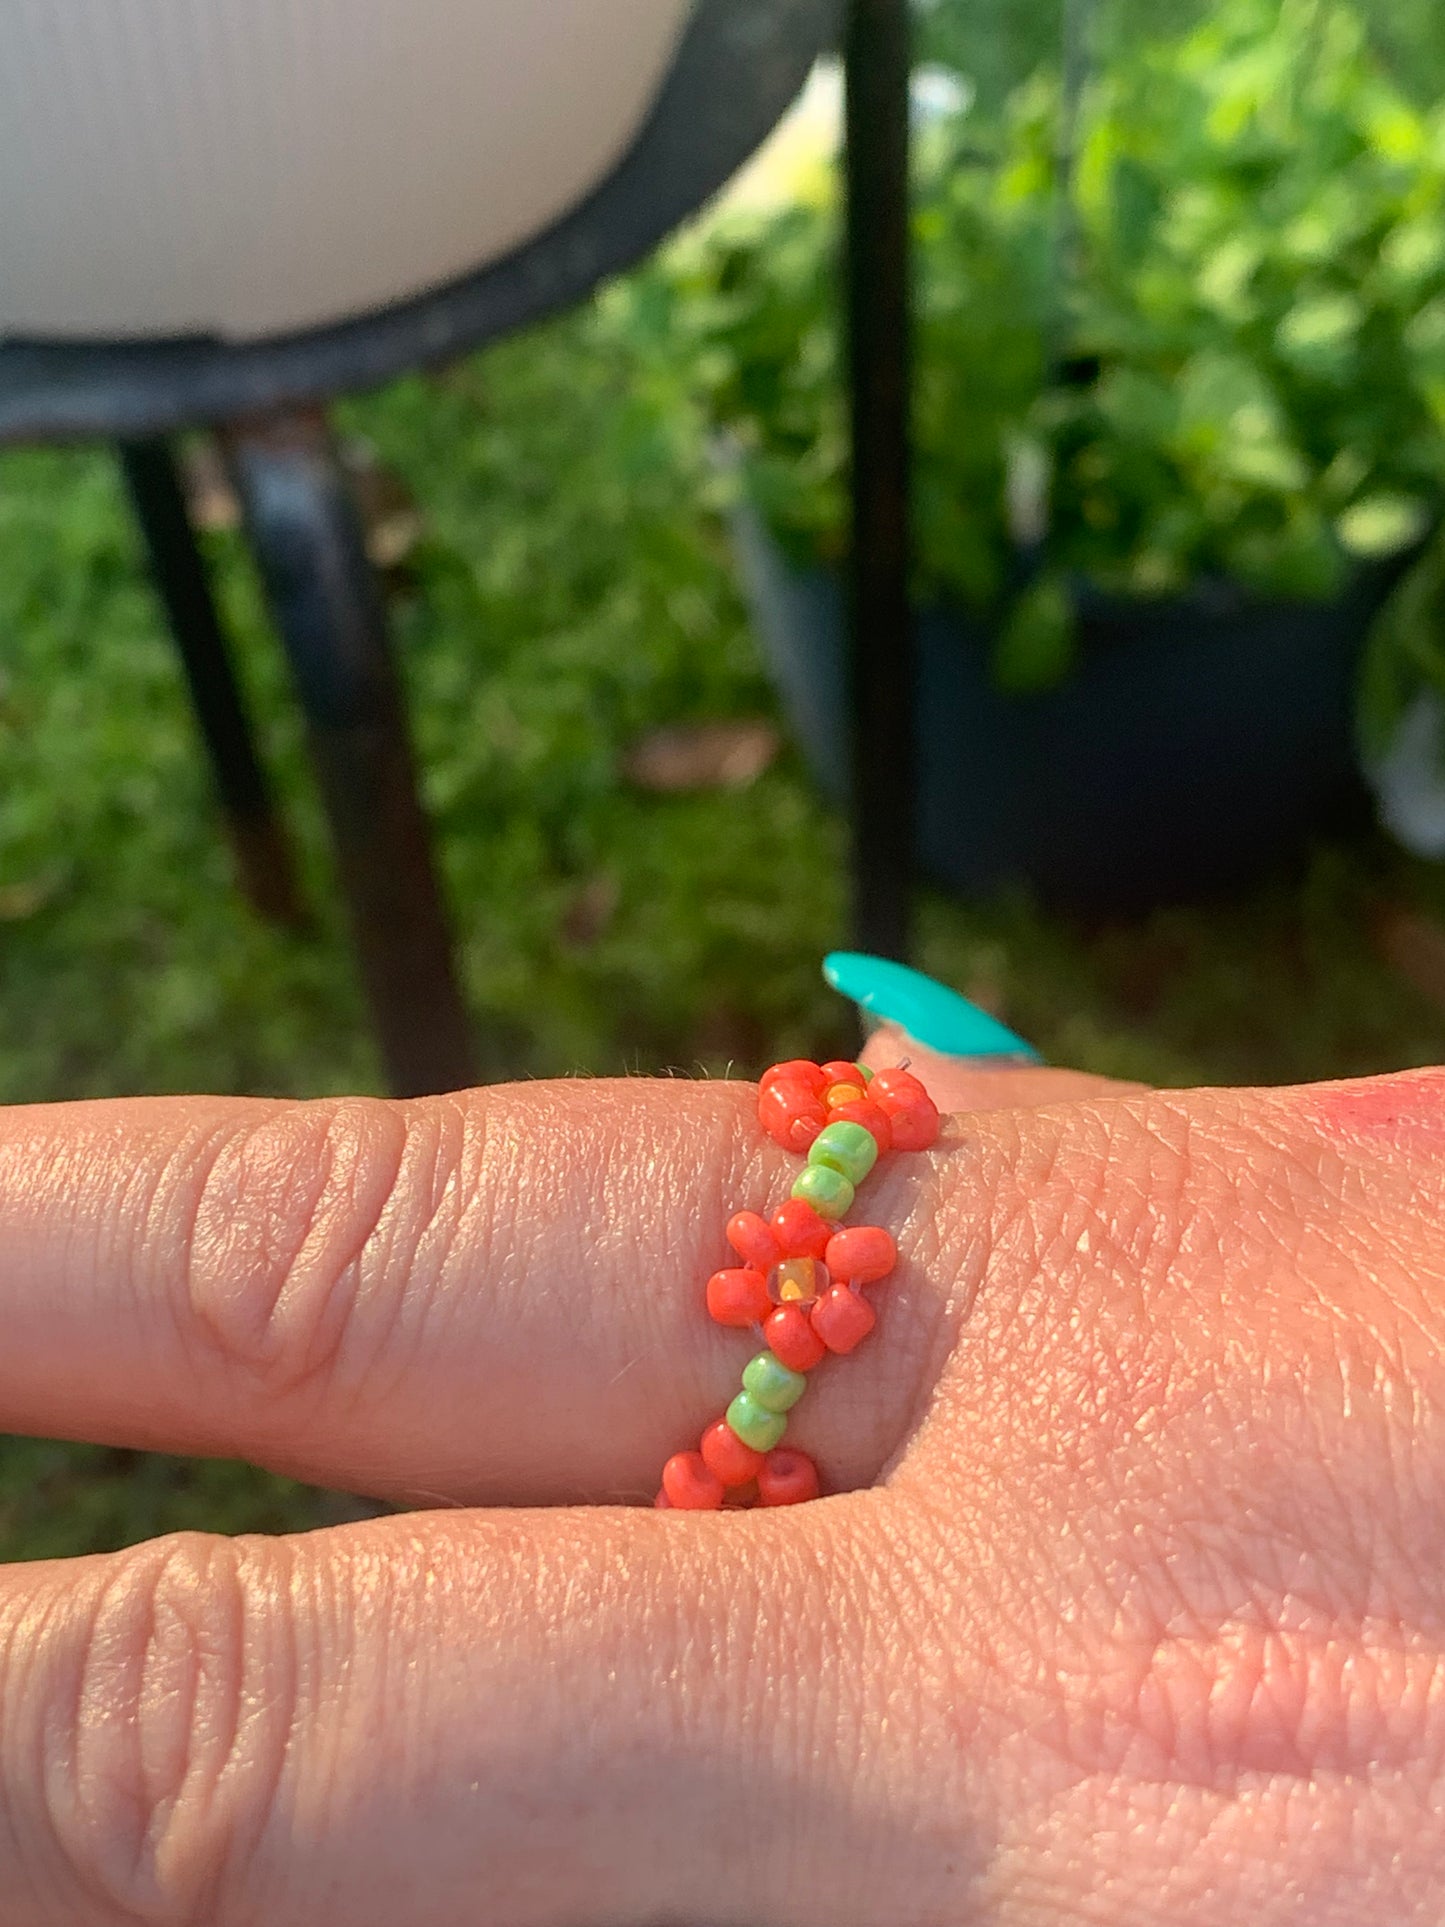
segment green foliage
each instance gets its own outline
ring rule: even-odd
[[[917,268],[916,443],[917,590],[992,612],[1004,632],[999,671],[1014,685],[1068,664],[1053,581],[1076,575],[1119,593],[1161,596],[1207,577],[1228,577],[1267,597],[1325,598],[1339,590],[1352,560],[1409,546],[1435,518],[1445,471],[1445,108],[1419,104],[1390,75],[1353,0],[1230,0],[1181,24],[1182,6],[1097,14],[1093,66],[1068,140],[1057,73],[1056,9],[1029,14],[994,0],[1035,70],[921,131],[914,220]],[[843,544],[844,457],[830,269],[838,241],[835,189],[802,206],[724,216],[674,248],[657,274],[716,415],[749,450],[761,505],[795,556],[831,560]],[[1050,577],[1009,614],[1034,549],[1013,483],[1014,450],[1038,451],[1038,504]],[[926,49],[966,62],[982,53],[970,8],[943,5],[923,16]]]
[[[343,411],[415,491],[426,532],[391,606],[424,777],[457,928],[460,965],[490,1075],[726,1064],[794,1027],[798,1049],[818,1041],[829,999],[793,950],[803,924],[819,948],[840,934],[839,841],[791,764],[769,771],[745,792],[657,797],[630,787],[619,774],[628,746],[656,723],[755,714],[770,701],[707,500],[700,423],[650,378],[603,304],[433,381],[410,379]],[[267,763],[300,853],[314,928],[294,935],[259,924],[239,899],[177,663],[143,573],[112,463],[102,451],[17,451],[0,458],[0,765],[0,1101],[200,1088],[298,1093],[376,1088],[378,1077],[289,680],[237,537],[210,537],[211,556]]]
[[[1020,694],[1053,686],[1069,671],[1076,645],[1076,632],[1072,605],[1065,585],[1055,573],[1041,574],[1013,600],[997,637],[994,662],[996,678],[1002,688]]]
[[[186,1461],[159,1455],[35,1440],[0,1439],[0,1557],[46,1558],[114,1550],[156,1533],[190,1529],[232,1533],[295,1531],[360,1515],[356,1503],[320,1493],[283,1478],[231,1461]]]

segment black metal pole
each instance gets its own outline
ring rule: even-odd
[[[853,926],[859,948],[902,959],[909,949],[915,819],[915,649],[908,607],[910,324],[909,247],[909,11],[907,0],[848,0],[845,33],[846,117],[845,154],[846,206],[845,283],[852,432],[852,529],[849,608]]]
[[[219,797],[242,888],[256,910],[273,921],[294,926],[304,922],[288,840],[272,802],[192,524],[172,450],[164,439],[123,441],[118,448],[123,475],[146,546],[152,575],[179,653]]]
[[[470,1028],[454,969],[449,927],[420,798],[404,708],[381,598],[365,550],[361,527],[321,411],[297,411],[232,426],[227,441],[253,550],[306,714],[312,751],[388,1081],[394,1095],[409,1096],[456,1089],[475,1081],[476,1061]]]

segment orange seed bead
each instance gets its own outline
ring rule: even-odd
[[[856,1286],[875,1283],[888,1276],[896,1262],[896,1246],[890,1234],[879,1226],[851,1226],[835,1232],[828,1245],[825,1260],[830,1275],[838,1281]]]
[[[785,1366],[796,1372],[809,1373],[826,1355],[825,1343],[814,1330],[808,1313],[801,1305],[790,1303],[780,1306],[769,1315],[763,1325],[764,1337],[771,1350]]]
[[[821,1258],[834,1229],[806,1200],[790,1198],[783,1203],[775,1213],[771,1222],[783,1258],[804,1257]]]
[[[896,1067],[877,1071],[868,1087],[871,1099],[889,1109],[897,1105],[906,1105],[928,1095],[920,1080],[906,1069]]]
[[[727,1223],[726,1240],[747,1266],[764,1273],[769,1272],[779,1261],[781,1254],[775,1233],[759,1213],[744,1211],[735,1214]]]
[[[706,1429],[700,1441],[700,1455],[706,1466],[726,1489],[743,1487],[757,1477],[764,1460],[764,1454],[745,1444],[724,1420],[720,1419]]]
[[[709,1278],[706,1289],[707,1310],[714,1321],[727,1326],[746,1328],[761,1322],[773,1308],[766,1275],[746,1267],[721,1269]]]
[[[779,1082],[803,1085],[814,1095],[820,1094],[829,1080],[822,1067],[810,1060],[788,1060],[774,1065],[764,1072],[759,1082],[760,1090]]]
[[[780,1506],[807,1502],[820,1496],[817,1469],[809,1457],[793,1448],[779,1447],[769,1453],[758,1475],[759,1503],[764,1506]]]
[[[923,1151],[936,1141],[940,1127],[940,1115],[932,1100],[925,1096],[920,1100],[889,1112],[889,1119],[894,1149],[904,1152]]]
[[[876,1315],[871,1305],[857,1292],[847,1285],[836,1285],[812,1308],[811,1319],[814,1330],[829,1350],[841,1355],[851,1352],[872,1330],[876,1322]]]
[[[805,1153],[828,1121],[828,1113],[820,1098],[802,1084],[778,1082],[760,1089],[757,1106],[758,1121],[765,1132],[784,1149],[799,1153]]]
[[[716,1510],[722,1506],[724,1495],[723,1483],[708,1466],[699,1452],[690,1451],[676,1454],[668,1460],[663,1470],[663,1491],[673,1508],[683,1510]]]

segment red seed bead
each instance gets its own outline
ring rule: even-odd
[[[663,1490],[672,1508],[684,1510],[716,1510],[722,1506],[724,1495],[723,1484],[697,1451],[677,1453],[668,1460],[663,1470]]]
[[[756,1212],[744,1211],[736,1214],[729,1220],[726,1229],[727,1241],[747,1266],[766,1274],[778,1263],[781,1255],[776,1236],[765,1220]]]
[[[816,1466],[806,1455],[792,1448],[778,1447],[770,1451],[758,1476],[759,1503],[763,1506],[781,1506],[807,1502],[819,1496],[819,1481]]]
[[[833,1233],[833,1225],[826,1220],[804,1199],[789,1198],[775,1212],[772,1223],[782,1258],[803,1257],[821,1258]]]
[[[670,1500],[667,1495],[665,1488],[660,1488],[655,1497],[653,1503],[654,1508],[659,1510],[672,1509]]]
[[[744,1328],[760,1323],[767,1317],[772,1307],[766,1275],[750,1268],[727,1268],[714,1273],[707,1283],[706,1300],[709,1315],[721,1325]]]
[[[820,1094],[828,1081],[822,1068],[811,1060],[787,1060],[769,1068],[760,1079],[760,1090],[779,1082],[806,1086],[814,1096]]]
[[[838,1354],[848,1354],[868,1335],[876,1322],[876,1315],[872,1307],[862,1296],[847,1285],[833,1286],[813,1307],[811,1314],[813,1329],[831,1351]]]
[[[700,1455],[705,1465],[724,1487],[729,1489],[744,1486],[757,1477],[764,1460],[764,1454],[745,1444],[724,1420],[719,1419],[705,1431],[700,1442]]]
[[[845,1120],[859,1123],[873,1135],[881,1156],[893,1147],[893,1133],[890,1117],[880,1106],[866,1098],[835,1106],[830,1111],[830,1122]]]
[[[783,1364],[795,1372],[805,1373],[812,1370],[826,1354],[826,1348],[822,1340],[813,1329],[807,1312],[797,1302],[780,1305],[765,1321],[763,1329],[767,1344]]]
[[[903,1152],[915,1152],[927,1149],[937,1140],[940,1127],[940,1115],[932,1100],[925,1095],[922,1099],[895,1110],[889,1115],[894,1149]]]
[[[862,1087],[867,1083],[856,1063],[841,1060],[832,1060],[822,1065],[821,1070],[826,1086],[843,1084]]]
[[[760,1089],[757,1107],[758,1120],[765,1132],[784,1149],[799,1153],[805,1153],[828,1120],[828,1112],[820,1098],[800,1083],[778,1082]]]
[[[872,1226],[851,1226],[834,1233],[826,1249],[825,1262],[830,1276],[839,1282],[856,1286],[876,1283],[889,1275],[896,1262],[896,1246],[890,1234],[884,1228]]]
[[[919,1079],[906,1069],[895,1067],[877,1071],[868,1087],[869,1097],[890,1113],[896,1108],[908,1105],[927,1095],[926,1089]]]

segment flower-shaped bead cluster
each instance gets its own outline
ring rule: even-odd
[[[770,1068],[759,1085],[758,1116],[764,1131],[785,1149],[805,1154],[829,1125],[844,1121],[862,1126],[874,1137],[877,1153],[926,1149],[938,1135],[939,1113],[921,1082],[904,1068],[873,1072],[859,1065],[837,1061],[821,1065],[793,1059]]]

